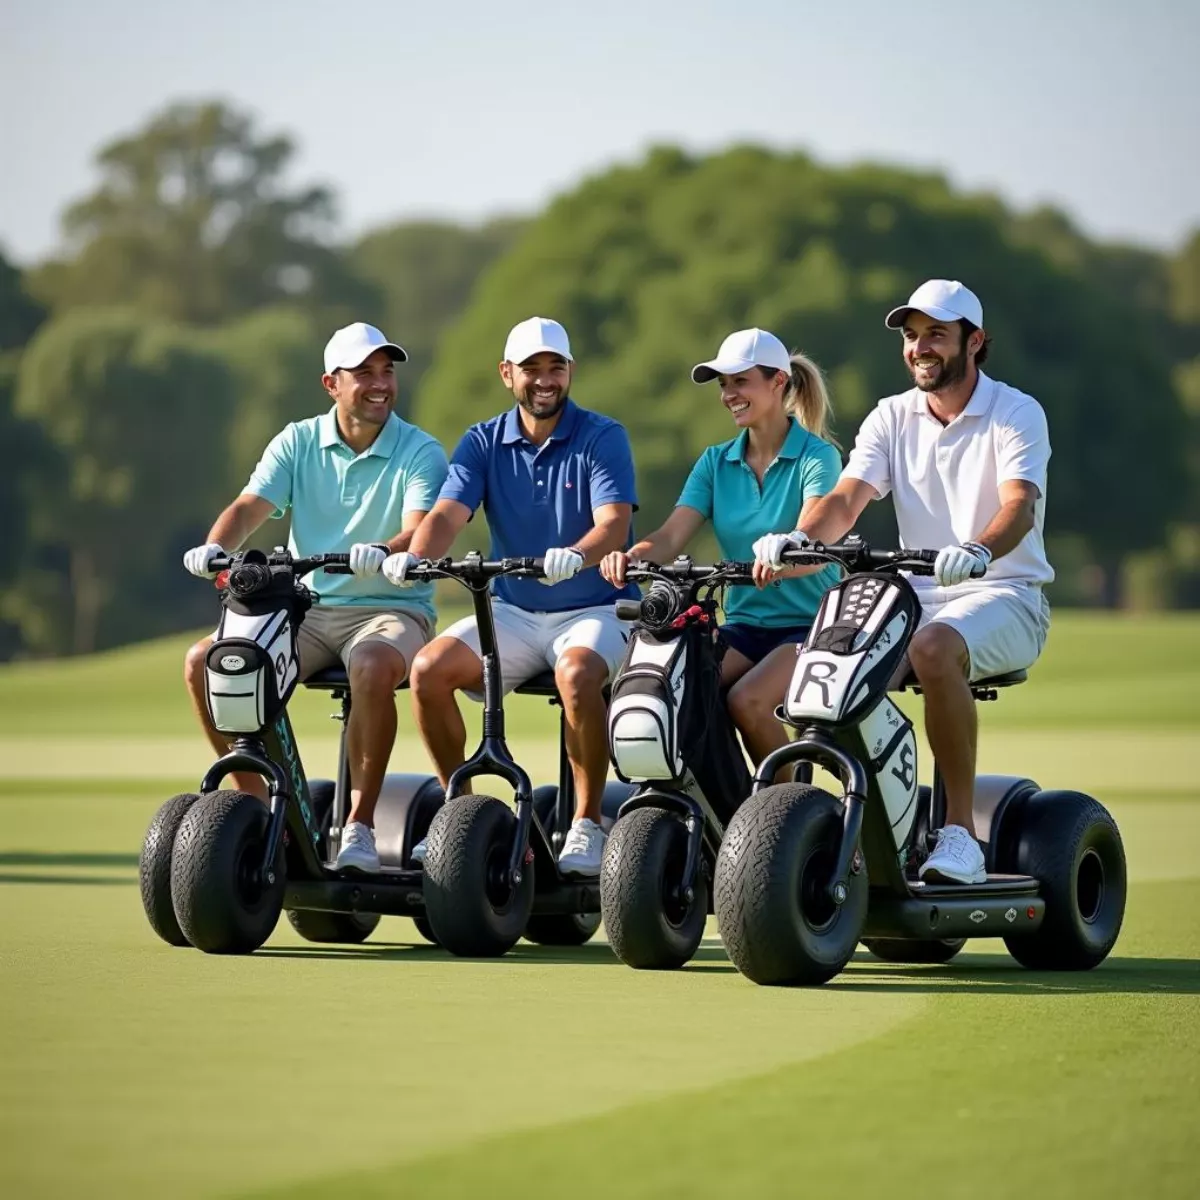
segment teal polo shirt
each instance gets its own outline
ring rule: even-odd
[[[833,445],[807,431],[792,417],[788,434],[775,461],[769,466],[760,485],[753,469],[744,461],[749,431],[743,431],[733,440],[707,449],[693,467],[677,503],[693,509],[712,522],[723,558],[744,561],[753,559],[753,543],[767,533],[791,532],[797,528],[801,509],[807,500],[824,495],[836,485],[841,469],[840,455]],[[812,575],[782,580],[760,591],[748,585],[726,588],[724,608],[726,621],[770,628],[788,628],[810,625],[825,591],[838,580],[839,570],[831,565]]]
[[[355,542],[385,542],[400,531],[405,512],[431,510],[447,474],[447,459],[439,443],[430,435],[392,413],[371,446],[358,455],[340,438],[334,407],[322,415],[288,425],[268,446],[244,490],[273,503],[275,519],[291,511],[289,548],[294,555],[347,552]],[[366,579],[317,571],[304,580],[326,604],[414,609],[434,621],[433,584],[418,584],[400,591],[380,574]]]

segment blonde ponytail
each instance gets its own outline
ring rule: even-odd
[[[841,449],[832,431],[833,410],[822,371],[816,363],[801,352],[795,352],[790,355],[791,373],[783,394],[784,411],[795,417],[804,428]]]

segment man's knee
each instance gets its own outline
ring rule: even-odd
[[[436,638],[421,649],[414,658],[409,675],[409,685],[417,701],[434,696],[442,697],[457,690],[481,686],[481,663],[469,646],[455,638]]]
[[[402,655],[393,647],[380,642],[364,642],[352,651],[348,667],[348,675],[352,694],[358,697],[369,696],[379,698],[390,696],[403,680],[406,665]]]
[[[608,667],[604,660],[593,650],[576,647],[564,651],[555,664],[555,682],[564,705],[570,708],[601,700],[604,685],[608,677]]]
[[[959,632],[950,626],[943,623],[934,622],[919,630],[914,636],[908,648],[908,657],[919,682],[925,686],[954,679],[965,679],[969,673],[970,657],[966,644]]]

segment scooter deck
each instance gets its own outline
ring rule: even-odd
[[[1036,895],[1039,888],[1037,880],[1028,876],[1004,874],[989,874],[985,883],[978,884],[932,883],[909,880],[908,885],[913,896],[924,899],[979,896],[994,897],[1009,895]]]

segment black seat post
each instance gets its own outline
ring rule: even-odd
[[[347,747],[348,723],[351,707],[351,694],[348,686],[343,690],[334,691],[333,697],[341,702],[341,714],[334,714],[334,718],[342,722],[339,738],[338,762],[329,834],[328,862],[335,862],[340,844],[340,838],[348,811],[351,786]]]
[[[574,815],[575,805],[575,791],[573,771],[567,750],[567,733],[565,709],[559,700],[556,702],[560,709],[559,770],[559,789],[556,808],[558,815],[551,837],[551,843],[556,857],[561,850]]]

